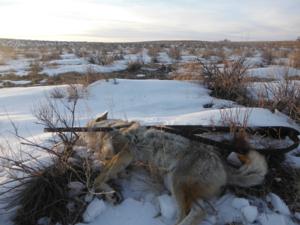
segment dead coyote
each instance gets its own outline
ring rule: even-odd
[[[150,164],[158,169],[160,175],[164,177],[166,186],[175,198],[179,207],[176,224],[181,225],[192,225],[197,223],[203,219],[205,215],[203,207],[198,207],[201,201],[209,199],[219,194],[223,186],[228,184],[246,187],[261,184],[267,172],[267,164],[264,157],[256,151],[250,151],[243,157],[245,162],[239,169],[235,169],[226,164],[219,155],[217,149],[211,146],[196,142],[190,140],[181,136],[165,132],[155,129],[148,129],[139,125],[137,122],[127,122],[119,120],[108,120],[106,115],[89,122],[88,126],[93,127],[111,127],[116,129],[109,132],[91,132],[84,135],[89,148],[98,153],[101,160],[104,160],[104,167],[101,173],[96,179],[94,184],[97,191],[108,191],[112,189],[105,183],[114,177],[132,163],[138,161]]]

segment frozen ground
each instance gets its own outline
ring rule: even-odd
[[[257,68],[249,69],[248,73],[249,75],[249,76],[261,78],[266,78],[275,79],[275,80],[284,78],[284,76],[299,76],[300,78],[300,71],[299,69],[291,68],[284,66],[269,66],[267,67],[261,68]]]
[[[243,120],[243,115],[250,113],[249,120],[249,125],[267,126],[272,125],[298,127],[285,116],[278,113],[272,113],[268,110],[256,108],[249,109],[243,108],[221,109],[236,106],[233,102],[216,99],[209,96],[209,91],[198,84],[188,82],[149,80],[117,80],[117,82],[109,81],[99,81],[89,86],[87,98],[81,99],[78,107],[79,124],[84,125],[88,120],[105,111],[109,111],[109,117],[140,121],[145,124],[219,124],[223,112],[239,112],[241,116],[237,119]],[[117,225],[121,223],[125,225],[171,225],[175,222],[176,206],[174,200],[167,191],[159,192],[152,189],[143,174],[136,173],[128,180],[121,180],[125,200],[119,205],[113,206],[94,198],[84,215],[85,224],[94,225]],[[216,224],[220,225],[233,222],[246,224],[269,225],[290,225],[297,224],[293,213],[289,211],[284,202],[277,196],[270,193],[267,199],[246,199],[238,198],[230,193],[226,193],[222,197],[212,200],[206,207],[208,215],[202,225]],[[66,86],[47,86],[45,87],[11,88],[0,88],[0,128],[1,144],[5,146],[6,142],[14,144],[15,140],[10,133],[12,129],[10,120],[14,121],[18,128],[21,135],[43,141],[51,136],[42,132],[43,127],[35,123],[35,119],[32,115],[33,108],[37,107],[54,88],[66,89]],[[11,224],[9,215],[0,214],[0,224],[7,225]],[[296,166],[300,166],[298,158],[290,155],[289,159],[294,162]],[[5,179],[5,172],[1,172],[1,180]],[[204,108],[208,104],[212,104],[212,108]]]
[[[50,76],[54,76],[62,74],[75,72],[83,75],[89,71],[100,73],[109,73],[126,70],[128,68],[128,64],[132,62],[139,62],[145,65],[149,65],[152,61],[153,58],[148,54],[148,49],[144,48],[140,52],[132,54],[128,52],[123,55],[123,59],[114,61],[108,65],[98,65],[89,63],[88,60],[89,56],[85,57],[80,57],[72,53],[62,53],[59,59],[47,61],[42,61],[38,64],[41,68],[40,74],[45,74]],[[248,75],[252,77],[262,78],[277,79],[275,80],[282,79],[285,75],[292,76],[300,76],[300,70],[288,66],[288,63],[284,64],[287,66],[271,65],[265,67],[263,59],[259,54],[255,56],[246,58],[245,64],[251,68],[248,71]],[[0,64],[0,75],[14,74],[20,76],[27,75],[30,71],[31,63],[36,61],[38,59],[26,58],[22,55],[18,55],[16,59],[12,59],[6,60],[4,64]],[[221,58],[217,56],[211,56],[207,59],[201,58],[198,54],[198,56],[182,52],[180,59],[176,60],[170,57],[166,50],[157,53],[156,59],[158,64],[174,64],[178,63],[181,64],[195,62],[199,59],[205,62],[211,62],[221,60]],[[236,60],[241,57],[237,55],[232,55],[227,58],[230,60]],[[281,60],[288,61],[288,58],[282,58]]]

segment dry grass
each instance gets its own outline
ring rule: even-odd
[[[93,182],[98,172],[91,167],[92,163],[91,158],[80,158],[74,150],[70,156],[68,151],[68,157],[63,157],[64,152],[60,153],[60,157],[55,158],[51,166],[45,166],[37,159],[33,158],[33,162],[37,165],[31,165],[21,160],[16,160],[6,159],[13,167],[9,169],[25,173],[22,177],[11,177],[12,181],[17,183],[13,189],[9,190],[10,194],[5,200],[10,203],[5,207],[8,209],[18,207],[14,218],[13,219],[15,225],[36,225],[41,218],[49,218],[49,224],[55,224],[59,223],[63,225],[75,224],[82,221],[82,215],[87,205],[85,201],[85,196],[91,192]],[[80,189],[69,186],[72,181],[82,185]],[[5,184],[1,184],[3,189],[5,191]]]
[[[148,48],[148,52],[149,56],[153,57],[157,57],[159,52],[160,52],[160,48],[156,46],[154,46],[156,47],[152,46]]]
[[[67,171],[59,165],[55,165],[48,168],[41,169],[38,174],[29,180],[25,183],[20,191],[16,194],[12,200],[13,206],[17,205],[21,205],[18,210],[14,219],[16,225],[36,225],[39,219],[45,217],[50,218],[52,225],[58,222],[64,224],[68,224],[68,216],[69,212],[67,208],[67,205],[69,201],[67,193],[68,193],[68,188],[69,176],[71,175],[71,171]]]
[[[181,51],[179,47],[173,46],[175,47],[171,47],[168,52],[168,55],[172,58],[176,60],[180,60],[181,58]]]
[[[51,51],[43,54],[41,57],[41,61],[45,61],[44,62],[48,61],[61,59],[61,51],[55,50],[56,51]]]
[[[42,65],[39,60],[33,60],[35,61],[31,62],[30,66],[30,70],[28,75],[32,77],[36,77],[40,75],[39,74],[42,70]]]
[[[141,69],[141,68],[143,64],[142,62],[138,61],[136,62],[130,62],[129,61],[127,70],[130,72],[135,72]]]
[[[212,90],[212,94],[213,96],[236,101],[239,103],[243,103],[248,100],[247,97],[247,85],[248,85],[246,76],[246,72],[248,67],[244,65],[245,59],[241,57],[237,61],[229,62],[225,62],[224,67],[220,67],[217,63],[204,63],[200,61],[202,68],[202,74],[204,78],[204,83],[208,88]]]
[[[87,149],[74,148],[75,143],[77,143],[79,136],[73,132],[67,134],[62,132],[57,133],[59,143],[51,147],[41,145],[29,139],[27,139],[19,135],[16,126],[12,124],[15,129],[15,136],[21,140],[23,145],[30,146],[36,151],[42,151],[49,155],[49,162],[47,165],[34,156],[28,153],[26,155],[27,159],[25,160],[15,155],[11,149],[4,151],[8,154],[10,151],[13,156],[0,157],[3,167],[7,168],[9,180],[1,183],[1,191],[0,196],[7,196],[6,203],[9,202],[6,208],[13,208],[18,207],[14,219],[15,225],[37,225],[40,218],[49,218],[49,224],[55,224],[59,223],[63,225],[81,223],[81,216],[86,206],[85,198],[87,194],[93,194],[92,190],[93,181],[99,171],[99,167],[92,166],[95,159],[93,155],[86,153]],[[64,125],[64,127],[74,127],[76,120],[76,107],[79,96],[70,102],[62,102],[64,109],[60,109],[56,103],[57,99],[48,99],[48,102],[41,106],[34,112],[39,124],[46,127],[51,128]],[[80,188],[76,187],[72,189],[71,182],[76,182],[81,184]],[[80,151],[85,151],[85,156]],[[51,140],[55,143],[58,140]]]
[[[295,68],[300,68],[300,50],[296,51],[295,51],[289,55],[289,60],[290,66],[294,67]]]
[[[272,63],[274,59],[273,52],[269,49],[265,49],[262,54],[262,58],[263,58],[265,64],[269,65],[272,64]]]
[[[201,72],[201,65],[197,62],[193,63],[187,63],[180,65],[180,67],[176,70],[170,73],[170,76],[173,78],[171,79],[180,80],[203,80],[203,78]]]
[[[17,50],[14,48],[7,46],[1,45],[0,43],[0,55],[1,55],[3,60],[5,61],[9,59],[16,59],[17,57]]]
[[[289,116],[296,121],[300,123],[300,84],[296,81],[292,80],[286,75],[283,80],[277,82],[267,83],[264,85],[264,89],[261,97],[259,101],[259,105],[257,106],[269,108],[273,111],[276,109],[285,114]]]
[[[50,98],[61,99],[61,98],[65,98],[66,93],[65,92],[62,88],[54,88],[50,93],[50,95],[49,93]]]
[[[88,58],[89,63],[94,64],[101,65],[105,66],[103,65],[109,65],[113,63],[116,57],[117,59],[118,55],[111,55],[103,51],[101,52],[97,52],[96,54],[92,55]]]
[[[78,99],[86,98],[88,95],[88,90],[86,86],[80,85],[76,85],[70,84],[66,89],[67,97],[68,101],[72,101]]]

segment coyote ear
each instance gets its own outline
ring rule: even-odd
[[[105,120],[107,120],[108,112],[107,111],[105,112],[101,115],[95,119],[95,122],[99,122]]]

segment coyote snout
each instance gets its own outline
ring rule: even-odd
[[[190,140],[181,136],[164,132],[156,129],[147,129],[141,126],[136,122],[129,122],[118,120],[107,120],[106,115],[91,122],[87,125],[95,127],[107,126],[118,129],[108,132],[86,133],[85,139],[89,147],[98,154],[101,160],[104,160],[104,168],[101,173],[96,179],[94,185],[97,190],[108,190],[109,188],[106,182],[124,170],[129,165],[134,162],[150,163],[157,168],[161,176],[165,177],[167,187],[176,200],[179,207],[176,225],[190,225],[195,224],[205,217],[205,213],[202,207],[192,207],[196,201],[207,200],[218,195],[224,186],[228,184],[246,187],[261,184],[267,172],[267,164],[264,157],[256,151],[250,151],[244,155],[239,156],[245,163],[239,169],[235,169],[229,166],[219,155],[217,149],[211,146],[196,142]]]

